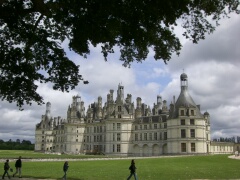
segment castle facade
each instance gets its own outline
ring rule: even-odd
[[[46,114],[42,115],[41,122],[36,125],[35,136],[35,150],[38,151],[60,152],[77,154],[100,153],[108,155],[129,156],[154,156],[174,154],[196,154],[219,153],[234,153],[234,143],[225,143],[211,142],[210,135],[210,116],[208,112],[201,113],[200,105],[196,105],[188,91],[188,77],[184,72],[180,77],[181,92],[175,103],[175,99],[168,107],[166,100],[162,100],[162,96],[157,96],[152,109],[147,105],[143,103],[139,96],[136,100],[135,106],[130,93],[125,99],[124,94],[124,86],[118,85],[116,98],[114,100],[114,92],[112,89],[107,96],[107,102],[103,104],[101,96],[85,110],[84,103],[79,96],[73,96],[72,100],[72,104],[68,107],[66,120],[60,117],[52,117],[51,112],[51,102],[46,103]]]

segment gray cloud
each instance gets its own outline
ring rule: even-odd
[[[97,96],[102,96],[104,102],[110,89],[114,89],[116,94],[117,87],[120,82],[125,86],[125,95],[128,93],[132,94],[134,103],[137,97],[141,97],[143,102],[151,106],[156,102],[157,95],[161,94],[163,98],[170,103],[175,95],[177,100],[180,90],[180,83],[179,76],[183,71],[188,74],[189,80],[189,91],[196,104],[201,104],[201,112],[208,111],[211,117],[211,121],[212,137],[222,137],[239,136],[240,120],[239,111],[240,113],[240,81],[238,77],[240,77],[239,67],[240,47],[240,38],[238,30],[240,29],[240,17],[235,15],[230,19],[225,19],[213,34],[206,37],[206,39],[194,45],[190,42],[185,41],[180,57],[173,56],[172,60],[166,65],[161,61],[153,61],[151,49],[148,60],[140,64],[134,63],[131,68],[125,68],[121,66],[122,62],[118,61],[119,56],[119,52],[110,56],[107,62],[104,61],[99,46],[93,50],[88,59],[84,59],[72,52],[68,52],[68,56],[78,64],[80,64],[80,72],[87,81],[91,82],[87,85],[79,84],[76,89],[68,93],[53,91],[50,84],[39,84],[38,92],[43,96],[46,102],[51,102],[52,106],[51,112],[54,117],[59,116],[66,118],[68,107],[71,103],[73,95],[80,95],[85,103],[85,107],[97,100]],[[16,105],[4,101],[0,103],[0,139],[8,140],[11,139],[24,139],[34,141],[35,125],[40,122],[42,114],[45,114],[45,105],[39,106],[33,103],[33,106],[24,106],[25,111],[19,111]]]

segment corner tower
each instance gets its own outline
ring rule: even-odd
[[[208,132],[207,127],[208,125],[206,119],[202,113],[201,115],[200,109],[200,105],[196,105],[194,101],[190,95],[188,91],[188,75],[184,73],[180,75],[180,81],[181,91],[177,101],[173,100],[173,102],[171,105],[171,109],[167,123],[168,130],[167,131],[167,146],[169,154],[192,154],[207,153],[208,151],[209,138],[208,137],[210,132]]]

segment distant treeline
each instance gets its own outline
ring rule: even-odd
[[[213,139],[213,141],[222,142],[227,142],[240,143],[240,136],[236,136],[238,137],[230,137],[232,138],[224,137],[226,138],[222,137],[221,137],[217,139]]]
[[[20,139],[15,140],[17,141],[12,141],[10,138],[10,140],[5,142],[4,140],[0,139],[0,150],[34,150],[34,144],[30,143],[32,142],[28,140],[24,140],[20,141]]]

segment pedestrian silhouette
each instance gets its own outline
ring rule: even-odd
[[[18,159],[15,163],[16,172],[13,174],[13,178],[18,172],[19,174],[19,178],[23,177],[21,175],[21,170],[22,164],[21,157],[20,155]]]
[[[130,172],[130,174],[128,178],[126,179],[129,180],[132,176],[133,174],[135,179],[135,180],[139,180],[137,178],[136,169],[137,169],[135,165],[134,158],[131,162],[131,164],[129,168]]]
[[[4,164],[4,175],[3,173],[2,178],[3,180],[6,174],[10,180],[10,176],[8,172],[8,170],[10,169],[9,162],[9,161],[8,158]]]
[[[67,180],[67,171],[69,167],[68,162],[69,161],[66,161],[63,166],[64,176],[62,178],[63,180]]]

